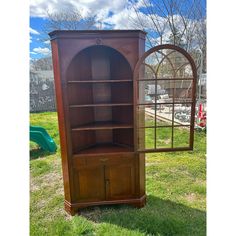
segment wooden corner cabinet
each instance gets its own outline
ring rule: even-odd
[[[146,201],[145,188],[145,152],[152,152],[186,150],[193,150],[193,138],[195,102],[196,69],[192,59],[184,50],[172,45],[160,45],[145,52],[145,32],[138,30],[92,30],[90,31],[54,31],[50,33],[51,40],[59,126],[66,211],[73,216],[81,208],[89,206],[109,204],[129,204],[139,207],[144,206]],[[187,107],[189,112],[189,119],[185,122],[176,119],[177,107]],[[164,114],[167,109],[169,114],[161,117],[160,112]],[[169,98],[163,100],[164,95]]]

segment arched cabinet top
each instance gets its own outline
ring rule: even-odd
[[[110,47],[116,50],[126,58],[130,65],[133,71],[138,58],[144,51],[144,47],[140,45],[140,40],[144,42],[146,33],[140,30],[83,30],[71,31],[61,30],[48,33],[51,39],[51,43],[57,43],[59,50],[59,57],[63,57],[62,66],[63,71],[67,70],[68,66],[76,55],[83,50],[89,47],[99,45]],[[134,52],[138,53],[136,56]]]
[[[92,78],[92,72],[94,67],[99,67],[100,63],[100,71],[102,75],[102,70],[104,66],[106,67],[109,66],[110,69],[106,68],[114,79],[118,77],[125,77],[122,79],[127,79],[131,80],[133,75],[133,71],[130,64],[125,56],[117,50],[113,48],[107,46],[101,45],[93,45],[82,50],[77,53],[72,59],[66,71],[66,81],[75,80],[87,80]],[[122,67],[122,70],[119,69]]]

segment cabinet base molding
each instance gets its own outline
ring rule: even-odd
[[[144,207],[146,203],[146,195],[144,195],[140,198],[129,199],[119,200],[99,201],[91,202],[85,202],[75,203],[71,203],[65,200],[64,203],[65,211],[70,215],[74,216],[76,213],[79,214],[79,209],[85,208],[91,206],[107,205],[120,204],[127,204],[135,207],[140,208]]]

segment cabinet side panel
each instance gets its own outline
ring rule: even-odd
[[[145,195],[145,155],[143,152],[142,154],[138,154],[139,164],[139,188],[140,186],[139,193],[140,195],[138,196],[143,197],[141,196]]]
[[[56,96],[57,106],[58,121],[59,127],[60,141],[61,153],[62,163],[63,177],[64,187],[65,199],[70,202],[71,202],[70,183],[70,179],[69,174],[70,176],[69,165],[69,160],[67,147],[66,134],[65,118],[63,106],[63,96],[61,82],[60,74],[59,57],[57,42],[55,41],[51,41],[52,50],[53,64],[54,77],[55,85]]]

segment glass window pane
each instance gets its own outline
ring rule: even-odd
[[[150,107],[145,106],[145,127],[155,126],[155,115],[154,106],[148,106]]]
[[[191,114],[193,99],[193,91],[195,78],[192,77],[197,73],[193,73],[190,61],[180,49],[175,49],[171,46],[151,52],[142,62],[139,68],[139,72],[134,74],[137,79],[138,106],[137,109],[137,122],[141,139],[139,136],[139,146],[143,145],[142,149],[151,152],[155,150],[166,148],[173,150],[180,147],[189,147],[189,143],[191,119]]]
[[[185,66],[189,65],[189,63],[186,57],[181,53],[177,51],[173,51],[169,53],[168,52],[166,53],[168,61],[170,62],[173,67],[175,71],[175,77],[178,76],[182,77],[186,72]],[[191,70],[191,67],[190,68]]]
[[[138,104],[149,104],[154,102],[155,100],[155,81],[151,80],[152,81],[140,81],[138,82],[139,90],[138,100]]]
[[[191,119],[191,106],[192,108],[191,104],[175,104],[174,107],[174,125],[190,125]]]
[[[173,145],[174,149],[176,147],[189,147],[190,143],[189,141],[190,135],[190,127],[174,127],[174,132],[173,137],[174,137],[173,141]]]
[[[175,74],[175,68],[172,61],[170,60],[170,56],[176,52],[172,50],[161,50],[163,51],[159,52],[161,55],[157,68],[157,77],[160,78],[173,78]]]
[[[182,62],[178,67],[176,70],[176,77],[183,78],[191,78],[193,75],[191,65],[187,62],[182,61]]]
[[[155,136],[155,129],[153,128],[141,128],[138,130],[139,138],[139,148],[140,150],[149,149],[154,149],[155,147],[155,142],[154,144]]]
[[[142,128],[147,127],[153,127],[153,129],[155,125],[158,126],[172,126],[172,106],[174,105],[163,104],[161,105],[139,105],[138,108],[138,127]],[[155,114],[156,116],[156,124],[155,121]],[[156,109],[156,115],[155,112],[155,107]]]
[[[173,101],[173,81],[171,80],[158,80],[157,78],[156,88],[157,86],[156,91],[157,103],[172,103]]]
[[[191,102],[192,100],[192,91],[193,81],[191,80],[176,80],[172,82],[174,82],[174,87],[173,85],[174,91],[174,98],[175,102],[183,103],[186,102]]]
[[[171,148],[172,144],[172,127],[161,127],[156,129],[156,146],[157,150],[159,148]]]
[[[157,126],[163,126],[172,125],[172,112],[173,104],[163,104],[159,105],[156,105],[156,112]]]

